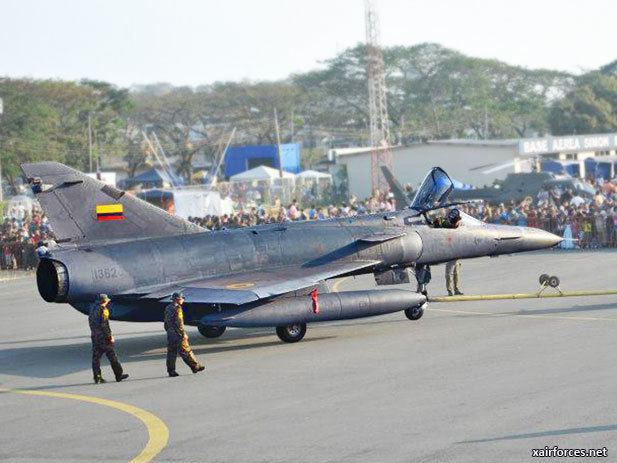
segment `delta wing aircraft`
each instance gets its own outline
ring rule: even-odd
[[[51,224],[58,240],[41,259],[37,271],[37,286],[42,297],[46,302],[67,303],[84,314],[99,292],[110,295],[113,302],[111,319],[140,322],[162,321],[164,308],[173,292],[182,291],[186,296],[185,323],[197,326],[205,337],[218,337],[229,327],[273,327],[282,341],[295,342],[304,338],[307,323],[365,317],[403,311],[410,320],[421,318],[427,302],[426,292],[394,288],[330,293],[326,281],[346,276],[373,273],[378,286],[409,283],[410,269],[414,269],[422,289],[427,282],[428,266],[455,259],[489,256],[542,249],[556,245],[562,238],[538,229],[485,224],[463,214],[463,225],[455,229],[433,229],[426,217],[428,211],[448,207],[447,200],[453,184],[442,168],[432,168],[408,209],[396,212],[308,222],[290,222],[214,232],[208,231],[59,163],[45,162],[22,165],[22,169]]]

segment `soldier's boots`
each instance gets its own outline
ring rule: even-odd
[[[111,366],[115,376],[116,382],[120,382],[125,379],[126,379],[130,376],[129,375],[123,372],[123,368],[119,362],[115,361],[116,362],[112,362]]]
[[[197,364],[192,370],[194,374],[202,371],[205,370],[205,366],[200,364]]]
[[[462,295],[465,293],[463,293],[458,289],[456,289],[454,294],[457,295]]]
[[[97,384],[102,384],[107,382],[102,378],[103,377],[99,375],[94,377],[94,383]]]
[[[170,377],[177,377],[180,375],[175,371],[168,371],[169,378]]]
[[[448,296],[453,296],[453,292],[452,291],[448,289],[447,292],[448,292]]]

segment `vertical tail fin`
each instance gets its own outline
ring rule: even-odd
[[[51,224],[58,241],[85,242],[177,235],[198,232],[203,230],[196,225],[168,213],[148,203],[90,177],[76,170],[56,162],[22,163],[22,169]]]
[[[381,166],[382,172],[394,196],[396,203],[397,208],[409,207],[411,204],[411,199],[408,195],[406,191],[403,187],[394,176],[390,169],[386,166]]]

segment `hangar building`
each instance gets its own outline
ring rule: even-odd
[[[415,189],[433,166],[441,166],[457,181],[479,187],[492,184],[496,179],[504,179],[508,173],[521,172],[528,172],[535,168],[582,177],[589,176],[599,176],[606,178],[615,176],[617,159],[617,134],[593,134],[573,136],[498,140],[476,140],[460,139],[432,141],[404,146],[392,147],[393,170],[398,180],[404,184],[410,183]],[[348,179],[349,193],[361,198],[365,198],[371,195],[371,148],[345,148],[329,150],[329,158],[338,165],[345,166]]]

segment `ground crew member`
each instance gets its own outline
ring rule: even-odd
[[[172,293],[172,302],[165,308],[164,317],[164,326],[167,333],[167,370],[170,377],[175,377],[179,376],[176,370],[176,359],[179,354],[185,363],[189,366],[194,373],[202,371],[206,368],[198,362],[191,349],[188,340],[188,336],[185,331],[184,326],[184,317],[182,305],[184,301],[183,293]]]
[[[89,325],[91,330],[92,350],[92,367],[95,384],[103,383],[107,382],[101,376],[100,360],[103,354],[107,356],[115,376],[116,381],[119,382],[129,377],[129,375],[124,373],[121,365],[117,358],[114,349],[114,339],[112,335],[109,323],[109,310],[108,306],[110,301],[109,297],[105,294],[101,294],[96,302],[92,306],[89,313]]]
[[[456,295],[463,295],[459,288],[460,278],[460,260],[453,260],[446,263],[445,271],[446,285],[447,291],[449,296]],[[432,224],[434,228],[446,228],[453,229],[458,227],[461,220],[461,216],[458,209],[455,208],[450,211],[446,217],[437,218]]]

